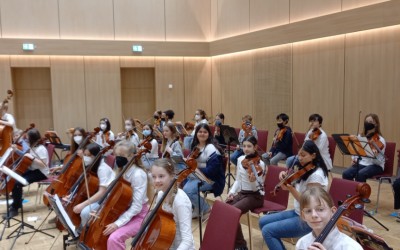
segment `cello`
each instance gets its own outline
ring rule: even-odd
[[[82,249],[95,249],[99,250],[107,248],[107,242],[109,235],[104,235],[103,232],[105,227],[117,220],[120,215],[128,209],[131,204],[133,191],[129,182],[121,178],[128,169],[136,162],[140,159],[143,154],[149,152],[148,145],[144,145],[145,148],[138,151],[136,155],[125,165],[123,169],[116,178],[108,187],[103,197],[98,202],[100,206],[95,215],[92,216],[84,227],[80,236],[78,246]]]
[[[9,126],[1,124],[0,125],[0,157],[3,156],[3,155],[7,149],[11,146],[13,135],[12,137],[13,132],[13,128]],[[7,92],[7,96],[3,101],[1,105],[0,112],[1,110],[0,114],[2,114],[2,112],[8,104],[8,101],[12,99],[11,98],[13,95],[13,91],[9,90]]]
[[[197,168],[197,162],[194,158],[199,155],[200,150],[194,151],[193,152],[186,161],[187,168],[183,170],[173,179],[168,187],[155,207],[145,220],[136,236],[134,238],[131,244],[131,250],[145,250],[150,249],[159,250],[169,249],[173,242],[176,232],[176,227],[173,214],[165,211],[162,208],[163,203],[169,193],[176,184],[182,182],[191,173]]]
[[[114,141],[110,141],[108,146],[102,149],[96,156],[92,163],[88,166],[86,166],[86,177],[84,172],[83,173],[69,191],[68,199],[65,201],[64,207],[71,220],[75,226],[79,226],[81,219],[80,214],[73,213],[73,208],[77,205],[83,202],[97,192],[99,184],[99,180],[97,176],[93,173],[91,171],[93,167],[99,160],[104,153],[113,148],[114,144]],[[88,190],[87,192],[85,182],[87,185]],[[89,192],[89,197],[87,196]]]
[[[63,197],[70,190],[73,185],[77,180],[82,173],[83,172],[82,167],[82,158],[78,156],[78,151],[82,149],[93,135],[93,133],[88,133],[84,140],[80,144],[78,148],[70,157],[65,159],[64,162],[67,161],[64,165],[60,172],[60,174],[58,178],[52,182],[46,190],[46,192],[52,195],[56,194],[60,197]],[[49,204],[47,195],[43,195],[43,201],[48,207]],[[95,128],[95,131],[97,131],[98,128]]]

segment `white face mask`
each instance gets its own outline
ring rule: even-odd
[[[105,131],[107,127],[106,124],[100,124],[100,129],[103,131]]]
[[[132,130],[132,125],[126,125],[125,128],[126,131],[128,131]]]
[[[195,119],[196,121],[200,120],[200,115],[195,115]]]
[[[78,136],[74,136],[74,139],[75,143],[79,145],[82,141],[83,137],[80,135],[76,135]]]
[[[88,156],[83,156],[83,161],[84,159],[85,166],[88,166],[93,162],[93,158],[92,158]]]

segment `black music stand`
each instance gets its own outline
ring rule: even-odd
[[[225,181],[228,177],[228,186],[227,193],[228,193],[231,186],[231,181],[230,183],[231,177],[235,180],[235,177],[231,174],[230,167],[231,164],[230,159],[230,152],[231,148],[229,147],[233,144],[234,145],[239,145],[238,136],[236,133],[236,129],[227,125],[220,125],[220,133],[224,138],[225,142],[227,142],[228,160],[228,167],[227,165],[228,172],[225,177]]]
[[[356,166],[357,170],[356,174],[355,179],[357,179],[359,170],[359,162],[361,161],[361,157],[366,157],[376,159],[376,158],[368,143],[366,139],[365,140],[359,140],[364,138],[360,137],[351,136],[348,134],[331,134],[341,152],[344,155],[356,156],[357,157]]]
[[[7,206],[7,216],[3,221],[7,220],[0,238],[0,240],[2,239],[7,223],[9,226],[9,221],[12,219],[16,221],[20,224],[17,228],[8,235],[6,239],[8,239],[15,238],[10,248],[11,249],[13,249],[17,239],[21,236],[26,234],[39,232],[53,238],[55,237],[41,230],[37,229],[32,225],[25,222],[24,219],[24,215],[23,204],[22,202],[21,209],[21,220],[16,219],[14,218],[10,218],[9,214],[8,193],[8,182],[7,180],[10,176],[10,178],[14,178],[17,182],[19,182],[25,186],[29,185],[29,183],[22,177],[16,173],[6,167],[2,167],[1,171],[7,175],[5,179]],[[29,232],[25,232],[23,228],[27,227],[33,230]],[[24,243],[27,244],[28,242]]]

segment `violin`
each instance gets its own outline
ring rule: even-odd
[[[386,161],[386,157],[382,150],[383,150],[385,146],[379,138],[379,134],[377,133],[372,134],[374,135],[367,135],[368,142],[372,150],[377,157],[378,160],[382,162]]]
[[[252,132],[252,126],[251,122],[247,121],[246,121],[242,123],[242,128],[244,131],[245,137],[251,136],[253,135]]]
[[[116,178],[107,188],[105,193],[98,202],[100,206],[95,215],[90,218],[80,236],[78,246],[83,249],[87,249],[106,250],[107,246],[107,241],[110,235],[104,235],[103,232],[106,226],[116,221],[122,213],[123,213],[128,209],[131,204],[133,195],[133,191],[129,182],[122,178],[121,178],[130,167],[132,165],[140,159],[142,155],[148,152],[148,145],[145,144],[143,149],[138,150],[137,154],[124,166],[122,170]]]
[[[313,128],[313,129],[310,135],[309,134],[309,139],[311,139],[313,141],[317,140],[318,138],[322,133],[320,129],[318,128]]]
[[[165,150],[162,156],[162,158],[170,158],[171,156],[169,152]],[[174,139],[170,145],[170,146],[174,144],[175,142],[179,140],[179,137],[175,138],[177,139]]]
[[[245,169],[246,169],[249,175],[253,172],[254,176],[262,176],[264,172],[261,166],[259,165],[260,161],[260,156],[255,156],[255,157],[247,159],[248,158],[243,159],[241,163],[244,168]]]
[[[289,175],[288,175],[284,178],[275,186],[273,191],[271,191],[275,196],[277,192],[281,187],[281,185],[285,185],[290,184],[299,179],[308,172],[312,170],[316,167],[312,162],[309,162],[306,166],[300,169]]]
[[[283,138],[287,130],[287,127],[285,127],[281,129],[280,128],[276,136],[276,141],[282,141]]]
[[[3,155],[7,149],[11,146],[13,137],[12,135],[13,129],[12,127],[1,124],[0,125],[0,157],[3,156]],[[1,111],[4,109],[13,95],[13,91],[9,90],[7,92],[7,96],[3,101],[1,105]]]
[[[131,250],[139,250],[162,249],[169,249],[175,237],[176,231],[176,226],[172,213],[167,212],[162,209],[162,206],[168,194],[177,183],[181,183],[191,173],[197,168],[197,162],[194,158],[199,156],[200,150],[196,147],[191,153],[185,161],[187,168],[183,170],[174,178],[153,210],[143,223],[139,231],[132,241],[131,246],[132,246]]]
[[[328,223],[322,231],[320,235],[316,238],[314,242],[317,242],[322,244],[324,240],[325,240],[329,233],[335,225],[337,221],[338,221],[342,214],[346,216],[349,216],[352,211],[353,210],[357,208],[361,204],[368,203],[370,202],[368,198],[369,198],[371,193],[371,189],[369,185],[366,183],[359,183],[356,191],[359,193],[344,201],[344,202],[337,210]]]

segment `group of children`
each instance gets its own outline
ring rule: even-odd
[[[320,115],[314,114],[309,117],[310,127],[304,142],[296,156],[292,156],[293,134],[288,124],[289,118],[286,114],[279,114],[276,118],[278,127],[274,134],[273,145],[268,152],[260,156],[257,150],[257,131],[254,125],[247,131],[241,130],[238,137],[240,143],[230,159],[233,164],[237,166],[235,183],[230,188],[226,202],[240,209],[242,214],[263,205],[263,187],[265,174],[270,164],[276,165],[280,160],[287,160],[286,166],[297,165],[300,170],[311,163],[314,167],[293,184],[283,184],[282,188],[289,191],[294,196],[294,209],[264,216],[260,219],[259,224],[264,239],[269,249],[285,249],[280,238],[302,237],[296,245],[296,249],[363,249],[355,241],[341,233],[335,227],[331,232],[323,244],[313,242],[336,211],[335,206],[326,191],[328,186],[328,172],[333,166],[330,158],[328,136],[321,128],[323,119]],[[153,117],[160,122],[153,125],[145,124],[143,128],[143,138],[139,139],[133,119],[126,119],[125,124],[125,132],[114,138],[108,118],[100,119],[100,131],[96,136],[95,143],[88,143],[79,154],[86,165],[95,164],[93,170],[99,178],[98,191],[87,200],[75,206],[73,212],[81,214],[81,225],[77,228],[80,232],[89,219],[89,212],[100,208],[98,202],[105,193],[106,188],[114,181],[115,173],[105,162],[104,158],[95,163],[94,159],[100,151],[100,146],[106,146],[110,140],[121,140],[114,147],[115,164],[118,170],[128,167],[122,178],[130,184],[133,191],[132,201],[128,209],[115,221],[106,226],[103,233],[110,236],[107,243],[108,249],[125,249],[125,241],[137,234],[148,211],[154,190],[158,201],[173,179],[185,166],[176,166],[171,157],[184,157],[176,127],[172,120],[175,114],[171,109],[164,112],[156,112]],[[192,151],[196,148],[201,152],[197,159],[197,170],[206,177],[207,181],[200,179],[195,175],[190,175],[182,187],[177,185],[172,190],[163,204],[163,209],[173,214],[176,225],[176,233],[171,249],[194,249],[194,242],[191,227],[191,219],[209,213],[211,208],[201,196],[199,204],[199,192],[210,191],[216,196],[221,195],[225,186],[225,176],[223,164],[224,153],[217,138],[223,139],[218,128],[212,133],[204,111],[199,109],[195,115],[196,124],[185,144]],[[30,152],[24,155],[32,160],[31,168],[22,176],[30,183],[46,179],[49,173],[47,149],[38,142],[41,137],[37,129],[30,129],[27,134],[27,143],[30,147]],[[343,173],[343,178],[363,181],[370,176],[383,172],[384,163],[362,157],[357,169],[354,165]],[[370,113],[365,119],[364,129],[361,135],[370,138],[375,135],[385,146],[385,141],[380,133],[379,117]],[[10,210],[11,217],[17,214],[22,202],[22,185],[16,184],[12,192],[14,202]],[[74,128],[71,140],[71,152],[75,151],[87,135],[83,128]],[[139,160],[129,166],[127,164],[136,154],[144,139],[150,142],[153,148]],[[239,224],[235,245],[235,249],[248,249]],[[161,158],[158,152],[158,143],[154,135],[154,129],[162,131]],[[224,114],[217,114],[214,125],[218,127],[224,123]],[[243,123],[252,125],[252,117],[247,115],[243,117]],[[253,166],[261,171],[260,175],[254,173]],[[281,172],[280,179],[286,178],[286,172]],[[374,151],[384,152],[384,147]],[[396,208],[400,208],[398,198]]]

